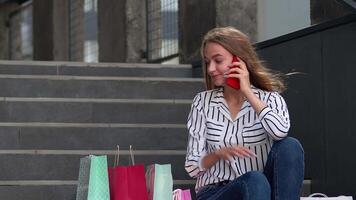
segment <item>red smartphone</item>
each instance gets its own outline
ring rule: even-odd
[[[237,90],[241,89],[240,88],[240,84],[239,79],[235,78],[227,78],[226,80],[226,84],[231,87]],[[238,57],[234,55],[232,60],[232,64],[233,62],[237,62],[239,61]],[[237,66],[232,66],[234,67],[230,67],[233,68]],[[237,73],[235,72],[234,72],[232,73]]]

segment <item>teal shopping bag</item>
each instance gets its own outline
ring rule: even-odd
[[[90,156],[91,161],[90,166],[89,186],[88,187],[88,200],[110,200],[109,185],[108,174],[107,157],[106,155],[104,156]]]
[[[87,200],[88,192],[89,181],[90,171],[90,158],[91,157],[87,156],[80,159],[80,165],[79,170],[78,183],[77,187],[76,200]]]
[[[155,165],[150,165],[148,169],[146,174],[147,178],[148,191],[149,195],[149,200],[170,200],[172,199],[173,189],[173,179],[171,171],[171,164],[163,164],[165,165],[153,164]]]

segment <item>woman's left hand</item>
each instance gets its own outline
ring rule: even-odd
[[[251,89],[251,86],[249,78],[249,72],[245,63],[245,62],[240,59],[238,62],[233,62],[229,67],[231,68],[226,72],[225,73],[225,77],[228,78],[235,78],[239,79],[240,85],[240,89],[242,93],[246,95]]]

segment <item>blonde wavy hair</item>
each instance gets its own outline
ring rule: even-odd
[[[265,67],[262,62],[258,57],[256,52],[251,44],[249,37],[240,31],[232,27],[222,27],[218,28],[215,28],[211,30],[204,36],[201,47],[201,55],[204,60],[204,51],[206,44],[211,42],[219,44],[232,54],[237,56],[245,62],[247,66],[249,72],[250,80],[251,84],[260,89],[267,91],[273,91],[282,92],[286,89],[282,78],[282,74],[273,71]],[[203,72],[205,80],[205,85],[208,90],[216,88],[207,72],[207,67],[204,61],[203,63]]]

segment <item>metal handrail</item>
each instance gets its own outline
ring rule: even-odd
[[[354,0],[342,0],[342,2],[355,10],[356,10],[356,1]]]
[[[22,5],[16,8],[9,14],[9,18],[10,18],[22,11],[31,6],[33,2],[31,1],[33,0],[28,0],[21,4]]]

